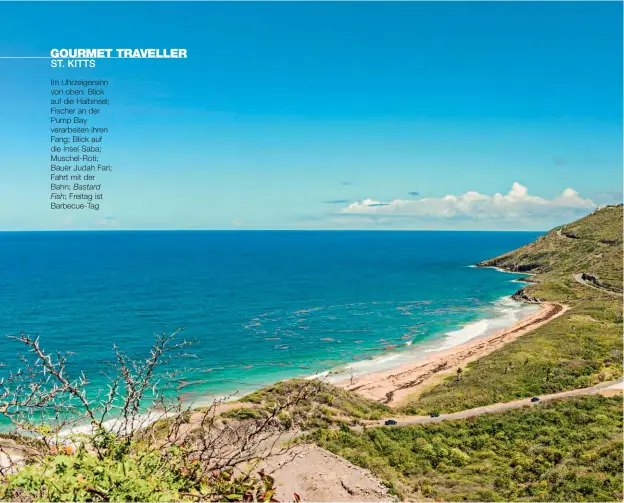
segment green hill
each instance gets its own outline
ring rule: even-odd
[[[584,274],[597,279],[598,283],[607,289],[622,293],[622,238],[623,210],[622,205],[604,207],[581,219],[570,224],[557,227],[534,242],[523,247],[495,258],[484,261],[477,265],[498,267],[508,271],[526,272],[539,274],[539,280],[543,283],[559,283],[564,286],[570,285],[574,274]],[[553,300],[567,300],[567,297],[550,296],[546,291],[546,296]],[[534,291],[544,293],[543,288]]]
[[[447,421],[435,424],[394,428],[373,428],[358,432],[347,430],[316,430],[312,435],[318,444],[373,472],[385,481],[403,500],[412,501],[622,501],[622,399],[618,397],[587,396],[554,402],[540,407],[479,416],[469,420]]]
[[[550,405],[431,425],[396,428],[371,428],[359,433],[351,431],[319,430],[313,434],[319,444],[378,475],[404,498],[420,501],[622,501],[622,398],[585,397],[581,399],[565,399]],[[529,245],[483,262],[479,266],[532,273],[531,283],[519,291],[516,298],[532,301],[537,299],[566,304],[570,309],[559,317],[467,366],[459,379],[453,375],[415,397],[397,412],[408,414],[426,414],[431,411],[452,412],[514,399],[584,387],[622,377],[622,205],[603,208],[575,222],[556,228]]]
[[[460,380],[450,378],[409,402],[405,409],[409,413],[422,413],[432,409],[450,412],[528,396],[590,386],[599,382],[622,377],[622,296],[618,292],[622,292],[622,230],[623,218],[622,205],[603,208],[575,222],[554,229],[534,242],[516,250],[477,264],[483,267],[498,267],[506,270],[534,273],[530,284],[520,290],[516,297],[520,299],[537,299],[566,304],[571,308],[563,315],[496,351],[467,366]],[[582,278],[595,278],[595,283]]]

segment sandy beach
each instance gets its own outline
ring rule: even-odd
[[[367,397],[393,406],[400,405],[407,397],[420,391],[442,376],[456,372],[459,367],[463,367],[468,363],[489,354],[521,336],[539,327],[567,311],[568,307],[564,305],[553,303],[543,303],[538,311],[518,322],[486,336],[478,337],[451,348],[428,354],[410,363],[391,369],[372,373],[350,380],[338,383],[339,386]]]

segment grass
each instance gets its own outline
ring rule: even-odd
[[[567,284],[572,274],[584,272],[597,276],[608,287],[618,292],[622,292],[622,204],[601,209],[575,222],[554,229],[534,242],[519,249],[480,263],[484,266],[495,266],[510,270],[518,270],[540,274],[540,282],[552,284],[544,290],[546,294],[553,284]],[[550,300],[563,300],[555,294]]]
[[[596,275],[614,291],[622,291],[622,205],[601,209],[574,223],[555,229],[535,242],[514,251],[484,262],[480,265],[501,267],[511,270],[519,269],[537,272],[536,283],[524,288],[528,295],[550,301],[564,303],[571,307],[568,312],[496,351],[468,365],[458,381],[453,375],[406,403],[402,411],[409,414],[418,414],[432,411],[451,412],[524,397],[585,387],[622,376],[622,298],[580,284],[574,280],[574,273],[589,272]],[[558,231],[574,237],[561,236]]]
[[[589,215],[584,218],[567,225],[562,226],[561,229],[564,234],[574,236],[578,239],[598,241],[608,244],[615,243],[622,243],[623,239],[622,234],[622,229],[617,218],[621,218],[622,204],[619,205],[610,205]]]
[[[259,419],[262,417],[262,413],[260,411],[253,408],[238,407],[222,413],[220,417],[236,419],[238,420]]]
[[[441,383],[421,393],[417,399],[407,401],[400,411],[409,414],[425,414],[432,411],[450,412],[532,396],[591,386],[600,382],[622,377],[622,328],[621,307],[612,299],[600,301],[582,302],[570,311],[498,350],[466,366],[458,382],[455,376],[450,376]]]
[[[367,429],[360,433],[347,430],[316,430],[311,436],[318,444],[358,465],[370,470],[387,484],[401,497],[418,500],[431,499],[440,501],[622,501],[622,399],[618,397],[589,396],[553,402],[528,409],[521,409],[479,416],[473,419],[397,428],[379,428]]]
[[[296,424],[309,432],[307,439],[378,475],[398,495],[410,500],[465,501],[622,501],[622,397],[585,396],[461,420],[406,427],[372,428],[357,432],[347,427],[399,413],[449,412],[526,397],[588,386],[622,376],[622,299],[575,282],[572,275],[584,272],[599,278],[600,283],[615,292],[622,292],[622,205],[600,210],[576,222],[558,228],[529,245],[480,264],[537,273],[537,283],[525,288],[527,295],[570,305],[570,311],[502,348],[468,365],[459,376],[449,376],[397,410],[323,382],[297,379],[277,383],[240,399],[247,405],[223,413],[224,420],[245,421],[265,418],[276,406],[298,397],[296,404],[281,411],[278,418],[285,427]],[[132,451],[118,453],[115,447],[104,460],[84,451],[75,457],[61,455],[30,465],[6,479],[0,490],[0,500],[98,500],[135,501],[196,499],[195,491],[209,489],[211,500],[270,500],[273,482],[236,479],[222,471],[209,480],[193,476],[196,466],[176,448],[144,454],[141,443],[134,443]],[[168,418],[152,425],[157,434],[164,432]]]
[[[402,497],[414,500],[459,501],[622,501],[622,397],[587,396],[463,420],[400,428],[375,428],[359,433],[346,429],[319,429],[310,435],[318,444],[373,472]],[[570,308],[566,313],[498,350],[466,366],[459,379],[454,374],[433,385],[395,412],[411,414],[457,411],[514,399],[584,387],[622,377],[622,298],[575,282],[574,275],[585,272],[599,278],[600,283],[613,292],[622,292],[622,205],[599,210],[578,221],[555,229],[532,244],[480,264],[534,273],[533,283],[523,289],[527,296],[567,304]]]
[[[277,403],[301,395],[298,404],[280,418],[286,422],[295,422],[302,427],[308,429],[343,424],[357,424],[360,419],[378,419],[388,414],[390,410],[387,406],[324,382],[299,379],[286,380],[262,389],[243,397],[240,401],[255,404],[255,409],[247,409],[246,415],[251,410],[267,413],[274,409]],[[239,414],[236,410],[230,413]]]

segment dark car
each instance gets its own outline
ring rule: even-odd
[[[388,419],[390,420],[386,420],[384,424],[387,425],[396,425],[397,423],[397,421],[396,420]]]
[[[439,417],[440,415],[439,413],[435,412],[434,412],[430,414],[430,417]]]
[[[540,398],[536,397],[532,397],[531,400],[531,402],[536,402],[540,401]]]

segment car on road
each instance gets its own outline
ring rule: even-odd
[[[434,412],[430,414],[430,417],[439,417],[440,415],[439,413],[435,412]]]
[[[536,402],[540,401],[540,398],[538,397],[532,397],[531,400],[531,402]]]
[[[396,420],[388,419],[390,420],[386,420],[384,424],[388,426],[391,425],[397,425],[397,421]]]

